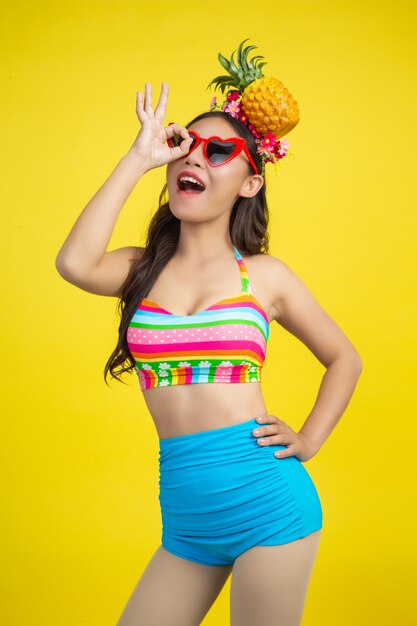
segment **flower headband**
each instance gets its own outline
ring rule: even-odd
[[[265,172],[265,164],[269,162],[274,164],[276,173],[281,160],[288,152],[289,145],[286,139],[280,139],[293,129],[299,121],[299,111],[297,102],[282,82],[273,77],[265,77],[261,69],[266,62],[260,63],[255,60],[265,58],[259,55],[248,61],[248,52],[258,46],[251,45],[242,50],[243,44],[249,39],[245,39],[238,47],[237,64],[233,58],[235,50],[228,61],[219,51],[217,58],[230,75],[217,76],[208,84],[207,89],[213,84],[224,93],[226,87],[232,87],[226,94],[226,99],[218,105],[216,95],[210,101],[210,110],[218,109],[241,121],[248,127],[255,139],[257,150],[262,160],[262,176]]]

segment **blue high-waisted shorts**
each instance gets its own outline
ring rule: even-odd
[[[278,458],[273,455],[276,450],[286,449],[286,445],[261,446],[252,432],[259,424],[253,419],[238,424],[159,440],[159,497],[162,521],[162,545],[168,551],[183,558],[207,565],[231,565],[240,554],[255,546],[269,546],[287,543],[303,537],[322,527],[322,510],[320,500],[312,479],[302,463],[296,457]]]

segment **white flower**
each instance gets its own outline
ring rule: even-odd
[[[258,382],[257,378],[253,377],[250,379],[250,382]]]
[[[178,363],[178,367],[191,367],[191,364],[189,362],[183,361]]]
[[[161,377],[165,377],[169,376],[169,372],[165,370],[159,370],[158,375]]]
[[[159,366],[160,369],[170,369],[170,365],[168,363],[164,362],[165,363],[160,363]]]
[[[147,370],[153,370],[152,366],[147,363],[143,363],[142,368],[142,369]]]
[[[211,365],[210,361],[200,361],[199,366],[202,367],[209,367]]]
[[[248,370],[251,372],[253,372],[257,371],[257,366],[253,366]]]
[[[168,380],[161,380],[159,383],[159,387],[166,386],[170,384]]]
[[[229,366],[233,366],[233,364],[229,361],[222,361],[222,364],[221,362],[220,367]]]

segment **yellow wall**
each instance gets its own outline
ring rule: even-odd
[[[286,161],[279,176],[267,171],[271,217],[271,254],[284,259],[309,287],[354,344],[363,360],[363,371],[353,400],[333,433],[307,467],[319,491],[323,507],[323,536],[305,607],[303,626],[412,624],[411,578],[415,568],[415,517],[411,476],[415,466],[415,270],[416,231],[415,152],[416,71],[415,3],[360,0],[267,2],[230,1],[223,3],[196,2],[83,1],[30,3],[17,0],[1,10],[2,242],[2,435],[1,622],[10,626],[113,626],[133,587],[161,540],[158,496],[157,435],[134,376],[126,377],[127,387],[113,381],[110,390],[103,382],[102,369],[115,344],[118,323],[115,298],[96,297],[65,282],[55,270],[55,256],[78,215],[130,146],[140,127],[135,112],[136,93],[149,80],[157,93],[163,80],[171,86],[167,118],[183,124],[207,107],[214,92],[205,90],[210,79],[224,72],[216,57],[219,50],[227,57],[246,36],[268,62],[263,71],[282,80],[300,103],[301,122],[287,137],[295,157]],[[268,409],[298,429],[313,405],[324,368],[302,344],[273,323],[263,386]],[[162,167],[141,179],[124,207],[108,249],[141,244],[166,174]],[[208,626],[228,626],[230,578],[203,623]]]

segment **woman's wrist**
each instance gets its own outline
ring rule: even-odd
[[[143,160],[134,150],[130,149],[122,158],[123,160],[131,166],[133,172],[137,173],[139,177],[143,176],[149,169],[147,165],[145,164]]]

